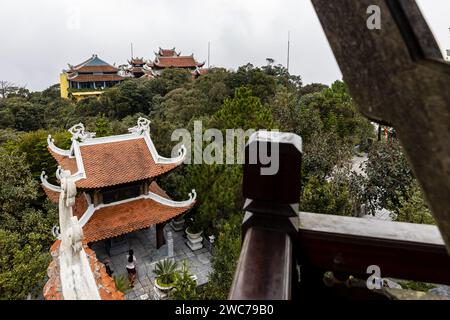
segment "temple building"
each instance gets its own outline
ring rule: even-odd
[[[62,72],[60,76],[61,98],[69,98],[73,97],[78,100],[88,96],[98,96],[103,93],[104,89],[111,87],[119,83],[126,78],[119,74],[119,69],[114,66],[107,63],[94,54],[92,57],[81,63],[74,66],[69,64],[69,69]]]
[[[180,52],[176,52],[175,48],[169,49],[165,49],[159,48],[159,52],[155,52],[155,58],[149,65],[152,69],[155,74],[160,74],[164,69],[171,68],[181,68],[190,70],[192,72],[202,67],[206,62],[199,62],[194,58],[193,54],[186,56],[182,56]]]
[[[131,58],[131,60],[128,60],[128,64],[126,64],[119,66],[119,75],[130,78],[141,78],[152,79],[156,76],[146,60],[143,58]]]
[[[146,68],[146,63],[143,58],[132,58],[132,59],[128,61],[128,62],[130,66],[129,71],[133,76],[133,77],[138,78],[142,77],[148,70]]]
[[[86,132],[82,123],[72,127],[69,131],[72,135],[72,144],[69,150],[64,150],[56,147],[52,138],[48,136],[48,149],[59,165],[56,176],[59,180],[61,170],[69,170],[74,180],[77,191],[73,208],[73,213],[78,219],[84,234],[84,239],[87,244],[101,241],[105,246],[107,252],[122,244],[126,234],[149,227],[156,226],[156,248],[161,247],[165,242],[163,229],[166,222],[188,211],[195,204],[196,194],[194,189],[189,195],[189,199],[184,201],[173,201],[158,184],[156,178],[171,171],[183,163],[186,155],[186,149],[182,146],[178,152],[178,156],[173,158],[166,158],[158,154],[149,133],[149,125],[150,121],[144,118],[139,118],[137,126],[129,129],[130,133],[121,135],[95,138],[95,133]],[[47,196],[56,204],[61,191],[61,187],[48,182],[44,172],[41,176],[42,185]]]

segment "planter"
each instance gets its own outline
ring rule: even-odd
[[[187,228],[186,231],[188,241],[186,243],[191,250],[195,251],[200,249],[203,248],[203,238],[201,235],[203,231],[197,232],[198,233],[193,233],[189,232],[189,228]]]
[[[159,284],[158,282],[158,278],[156,278],[154,284],[155,287],[160,290],[164,292],[167,292],[174,288],[174,284],[164,285],[166,284]]]
[[[186,228],[185,232],[186,232],[188,238],[193,239],[193,240],[196,239],[200,238],[203,232],[204,231],[202,231],[195,233],[191,232],[189,228]]]
[[[170,224],[173,230],[178,232],[184,229],[185,220],[182,215],[181,217],[176,218],[172,220]]]

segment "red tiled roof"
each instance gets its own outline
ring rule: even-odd
[[[134,64],[141,65],[145,64],[145,62],[143,58],[133,58],[130,62],[129,60],[130,64]]]
[[[105,81],[121,81],[125,79],[125,78],[116,74],[101,74],[97,75],[91,74],[81,74],[69,79],[69,81],[78,82],[84,82]]]
[[[208,73],[209,71],[209,69],[205,69],[201,68],[202,69],[196,69],[191,73],[193,78],[195,79],[201,76],[202,75],[204,75]]]
[[[181,68],[186,67],[192,67],[203,66],[204,63],[199,63],[191,56],[178,56],[176,57],[160,57],[159,56],[158,61],[154,61],[154,66],[162,68],[173,67],[179,67]]]
[[[175,168],[182,163],[170,164],[156,164],[144,139],[143,138],[98,144],[80,146],[80,150],[85,171],[86,178],[76,182],[77,188],[94,188],[110,186],[147,179],[158,176]]]
[[[79,192],[75,199],[75,203],[73,207],[73,214],[75,217],[76,215],[79,221],[80,219],[86,211],[88,207],[88,204],[85,193],[83,192],[80,193]]]
[[[117,72],[118,70],[119,69],[115,67],[110,65],[102,65],[100,66],[89,66],[75,67],[69,70],[69,72],[84,72],[88,73],[101,72]]]
[[[53,151],[50,147],[46,148],[48,149],[50,153],[55,159],[62,168],[66,170],[70,170],[71,174],[75,174],[78,170],[75,158],[70,158],[66,156],[63,156],[57,153],[53,152]]]
[[[158,176],[168,172],[179,166],[183,162],[168,164],[156,164],[143,138],[112,142],[106,143],[80,146],[80,150],[84,167],[86,178],[76,181],[77,188],[83,188],[90,189],[110,186],[142,180]],[[61,155],[54,152],[48,147],[49,151],[61,167],[65,170],[70,170],[71,174],[75,174],[78,170],[76,159]],[[43,189],[52,201],[54,197],[50,190]]]
[[[88,203],[84,192],[82,192],[77,195],[75,200],[75,204],[73,208],[73,215],[78,217],[79,220],[86,211],[88,207]],[[60,193],[47,188],[45,185],[41,184],[41,185],[43,189],[50,201],[56,204],[58,204],[59,200],[59,197]]]
[[[149,227],[158,223],[167,221],[189,210],[193,206],[183,207],[170,207],[150,199],[139,199],[123,203],[101,208],[95,211],[93,215],[83,228],[85,240],[88,242],[93,242],[114,237]]]
[[[169,197],[165,190],[164,190],[158,185],[156,181],[154,181],[150,184],[149,189],[149,191],[167,199],[171,199],[171,197]]]
[[[177,56],[177,54],[175,50],[176,49],[161,49],[160,47],[158,54],[161,56],[168,57]]]
[[[95,279],[101,300],[124,300],[125,298],[124,293],[117,290],[114,280],[107,274],[103,263],[99,262],[94,251],[88,248],[85,243],[83,246],[88,258],[91,269]],[[47,270],[47,273],[49,278],[43,289],[44,299],[47,300],[63,300],[60,278],[60,269],[58,261],[59,255],[59,249],[61,241],[57,240],[50,248],[50,252],[53,258]]]

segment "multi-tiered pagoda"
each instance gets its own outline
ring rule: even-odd
[[[181,68],[190,70],[192,72],[202,67],[206,62],[197,62],[197,61],[192,54],[188,56],[182,56],[180,52],[176,52],[175,48],[169,49],[165,49],[159,48],[159,52],[155,52],[155,58],[149,65],[156,74],[160,74],[164,69],[171,68]]]
[[[126,70],[127,74],[128,74],[132,77],[136,78],[140,78],[144,76],[147,78],[154,78],[155,75],[153,74],[152,70],[148,65],[146,61],[142,58],[133,58],[130,60],[128,60],[129,67]]]
[[[61,97],[66,98],[73,97],[77,99],[77,100],[87,96],[97,96],[101,94],[104,89],[111,87],[119,83],[125,79],[123,76],[119,75],[119,69],[116,67],[107,63],[94,54],[92,57],[77,65],[69,65],[69,69],[62,72],[60,76]]]
[[[186,150],[183,146],[175,158],[166,158],[158,154],[149,133],[149,119],[139,118],[137,126],[130,129],[128,134],[96,138],[94,133],[86,132],[82,123],[72,127],[69,131],[72,135],[72,144],[69,150],[64,150],[56,147],[52,138],[48,136],[48,149],[59,165],[57,177],[62,170],[70,170],[71,176],[74,179],[77,191],[73,213],[78,219],[84,234],[84,240],[88,243],[104,241],[108,252],[118,238],[126,234],[156,225],[157,237],[157,248],[164,244],[164,223],[186,212],[194,205],[196,194],[194,189],[187,201],[174,201],[160,188],[155,179],[181,165],[185,158]],[[61,187],[48,183],[44,172],[41,177],[43,187],[48,197],[56,203],[59,197]]]

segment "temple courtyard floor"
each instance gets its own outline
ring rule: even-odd
[[[109,258],[113,272],[112,276],[127,276],[126,266],[128,249],[133,249],[135,255],[137,260],[137,272],[135,286],[126,293],[126,300],[137,300],[158,299],[154,287],[155,275],[153,272],[154,267],[157,262],[168,257],[168,247],[167,243],[160,248],[156,250],[156,229],[155,226],[128,234],[120,249],[111,250],[111,256],[108,255],[103,241],[95,242],[90,246],[96,253],[98,259],[102,262]],[[197,279],[198,286],[204,285],[208,280],[208,276],[211,270],[211,254],[205,246],[201,249],[193,251],[186,245],[186,239],[184,231],[175,231],[168,225],[165,226],[165,233],[171,232],[173,240],[173,258],[180,264],[186,259],[190,271]]]

